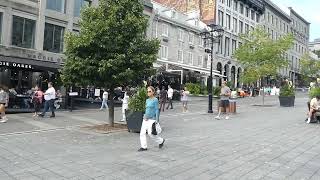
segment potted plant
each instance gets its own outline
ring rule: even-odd
[[[129,133],[130,131],[135,132],[140,132],[141,127],[143,118],[143,115],[145,111],[145,107],[147,96],[147,91],[145,87],[140,87],[136,90],[138,91],[129,99],[128,109],[126,112],[126,120]]]
[[[295,96],[295,92],[293,86],[289,83],[287,82],[286,81],[280,89],[280,93],[279,96],[280,106],[285,107],[290,107],[294,106]]]

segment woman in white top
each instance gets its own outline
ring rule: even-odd
[[[121,98],[122,104],[122,120],[119,121],[126,121],[126,114],[125,113],[128,108],[129,97],[126,91],[124,94],[124,96],[122,100]]]
[[[183,112],[187,112],[188,108],[187,106],[188,100],[188,95],[191,93],[187,90],[186,86],[183,91],[182,89],[181,96],[181,100],[183,108]]]

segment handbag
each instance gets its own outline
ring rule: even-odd
[[[152,125],[152,133],[150,134],[156,135],[160,134],[162,131],[162,129],[159,123],[160,122],[154,122]]]

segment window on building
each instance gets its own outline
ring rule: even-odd
[[[179,36],[178,34],[178,39],[179,41],[183,41],[183,39],[184,31],[181,29],[179,29],[178,32]]]
[[[228,7],[231,7],[231,0],[226,0],[226,3]]]
[[[271,16],[271,23],[273,26],[274,22],[274,18],[272,14]]]
[[[243,14],[244,14],[244,6],[241,2],[240,4],[240,13]]]
[[[52,10],[64,13],[65,11],[65,2],[66,4],[65,0],[47,0],[46,3],[46,8]]]
[[[222,44],[223,44],[221,39],[220,41],[219,39],[218,47],[218,51],[221,55],[223,52]]]
[[[271,35],[272,41],[274,38],[274,32],[275,31],[271,30]]]
[[[231,23],[230,18],[231,18],[229,14],[226,14],[226,26],[230,31],[231,27]]]
[[[237,25],[237,21],[239,21],[235,18],[233,18],[233,31],[237,33],[238,32],[237,27],[238,29]]]
[[[178,50],[178,60],[179,62],[183,62],[183,51],[182,50]]]
[[[0,45],[2,42],[2,18],[3,14],[4,13],[0,12]]]
[[[202,37],[200,35],[199,38],[199,45],[200,47],[204,47],[204,41]]]
[[[232,54],[235,53],[237,47],[236,46],[237,43],[236,40],[232,39]]]
[[[45,23],[44,39],[44,43],[43,48],[45,51],[51,51],[49,52],[59,53],[63,51],[64,33],[64,27],[59,26],[47,23]]]
[[[162,24],[162,36],[168,37],[169,35],[169,28],[168,24],[164,24],[166,23]]]
[[[268,23],[272,22],[270,20],[270,13],[268,11]]]
[[[244,8],[246,9],[246,13],[245,11],[246,15],[245,13],[246,17],[249,17],[249,7]]]
[[[193,54],[194,53],[188,52],[188,62],[186,63],[190,64],[193,64]]]
[[[275,18],[275,25],[277,29],[278,27],[278,18]]]
[[[233,10],[236,11],[237,11],[237,8],[238,4],[237,0],[233,0]]]
[[[204,56],[200,55],[198,57],[198,64],[196,65],[201,66],[202,66],[203,62],[203,57]]]
[[[74,15],[75,17],[79,17],[80,15],[81,8],[88,6],[90,6],[91,2],[91,0],[74,0]]]
[[[168,58],[168,46],[161,45],[160,50],[160,58],[163,59],[167,60]]]
[[[225,25],[224,24],[223,20],[224,22],[224,15],[223,11],[220,11],[219,9],[218,14],[218,20],[219,20],[218,24],[221,26]]]
[[[239,21],[239,29],[240,33],[244,34],[243,33],[243,22],[241,21]]]
[[[194,33],[190,32],[189,35],[189,44],[194,44]]]
[[[245,33],[249,33],[249,24],[245,24]]]
[[[230,39],[231,38],[227,37],[225,39],[225,56],[230,56]]]
[[[255,18],[255,16],[256,14],[254,10],[251,10],[251,19],[255,21],[256,16]]]
[[[28,19],[16,16],[13,16],[12,41],[12,45],[25,48],[34,48],[35,30],[35,21],[33,20]]]
[[[256,16],[256,22],[259,23],[260,21],[260,14],[257,13]]]

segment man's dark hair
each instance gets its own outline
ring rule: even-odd
[[[48,82],[48,86],[50,84],[52,87],[53,85],[53,83],[52,82]]]
[[[320,95],[318,95],[317,94],[316,99],[320,99]]]

